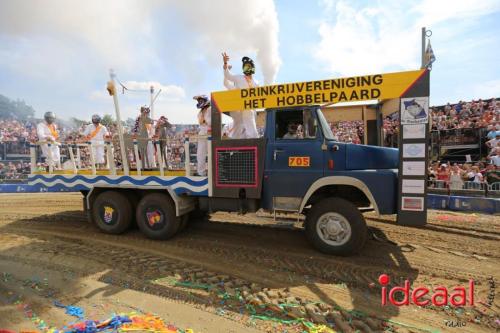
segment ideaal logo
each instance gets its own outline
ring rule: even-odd
[[[451,290],[443,286],[438,286],[430,290],[429,288],[422,286],[417,287],[410,290],[410,280],[404,280],[404,286],[398,286],[388,289],[387,285],[390,283],[390,277],[385,274],[381,274],[378,279],[382,287],[381,301],[383,306],[387,305],[389,303],[396,306],[406,306],[412,304],[419,306],[426,306],[430,304],[437,306],[449,306],[447,305],[457,306],[474,305],[474,280],[469,280],[468,287],[459,286],[455,287]],[[431,296],[430,298],[425,296]]]

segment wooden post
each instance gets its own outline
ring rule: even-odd
[[[110,77],[113,87],[112,89],[114,90],[113,97],[114,104],[117,121],[118,133],[120,146],[120,150],[122,159],[122,164],[125,175],[129,175],[129,169],[127,156],[126,149],[124,141],[123,132],[123,126],[121,120],[121,116],[119,106],[118,98],[116,92],[114,79],[115,81],[115,76],[116,76],[112,69],[110,71]]]

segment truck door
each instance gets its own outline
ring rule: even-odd
[[[274,123],[274,131],[269,126],[268,143],[266,151],[266,164],[264,176],[264,192],[265,206],[270,209],[286,210],[293,211],[297,209],[303,197],[311,184],[323,175],[323,152],[321,148],[323,142],[323,138],[318,126],[317,114],[314,108],[298,108],[290,110],[283,109],[274,111],[270,120]]]

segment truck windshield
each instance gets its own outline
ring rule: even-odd
[[[317,112],[317,114],[321,125],[323,134],[326,140],[336,140],[332,131],[328,123],[321,110],[318,107]]]

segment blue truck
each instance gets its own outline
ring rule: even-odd
[[[126,162],[119,168],[113,165],[107,170],[80,170],[60,171],[49,168],[49,172],[32,172],[29,179],[32,185],[42,186],[51,191],[80,191],[84,196],[84,207],[91,221],[106,233],[119,234],[125,232],[134,222],[146,236],[153,239],[169,239],[185,227],[191,217],[219,211],[247,213],[262,210],[272,213],[287,212],[304,215],[305,236],[316,249],[324,253],[338,255],[351,255],[360,251],[367,239],[368,231],[362,211],[372,210],[379,214],[397,214],[399,224],[421,225],[426,223],[425,188],[425,161],[407,163],[408,167],[420,163],[419,175],[405,175],[401,168],[402,153],[397,149],[345,143],[336,140],[323,114],[319,105],[278,105],[287,99],[293,102],[297,98],[280,97],[280,93],[293,92],[294,87],[327,88],[332,91],[304,95],[304,99],[318,99],[337,102],[343,96],[356,96],[360,101],[369,97],[362,92],[380,90],[377,94],[386,99],[419,96],[428,96],[429,76],[428,70],[396,73],[364,77],[308,82],[304,84],[293,84],[243,93],[245,89],[212,93],[212,131],[208,140],[208,177],[192,176],[187,165],[184,175],[166,172],[160,162],[160,169],[140,170],[129,170]],[[265,128],[263,137],[248,139],[227,139],[222,134],[221,113],[239,109],[243,112],[246,104],[266,103],[266,97],[249,103],[240,96],[277,91],[275,104],[265,108]],[[401,175],[412,181],[417,180],[423,190],[403,189]],[[120,114],[112,80],[107,87],[115,100],[118,121]],[[157,161],[163,160],[161,149],[157,149]],[[339,92],[339,85],[347,87]],[[36,160],[32,149],[32,162]]]
[[[263,138],[238,140],[213,140],[208,177],[160,175],[156,170],[144,171],[139,175],[132,170],[128,176],[120,172],[112,176],[103,172],[69,174],[65,171],[55,171],[51,174],[37,173],[30,175],[31,184],[43,185],[56,191],[65,190],[81,191],[84,196],[84,205],[90,220],[106,233],[119,234],[125,232],[134,221],[146,236],[153,239],[168,239],[184,228],[190,216],[219,211],[254,212],[260,209],[271,212],[290,212],[305,215],[305,234],[313,246],[321,252],[339,255],[348,255],[358,252],[363,246],[367,237],[367,226],[359,208],[370,209],[380,214],[395,214],[397,203],[398,150],[394,149],[337,142],[318,105],[292,108],[267,109],[265,130]]]

